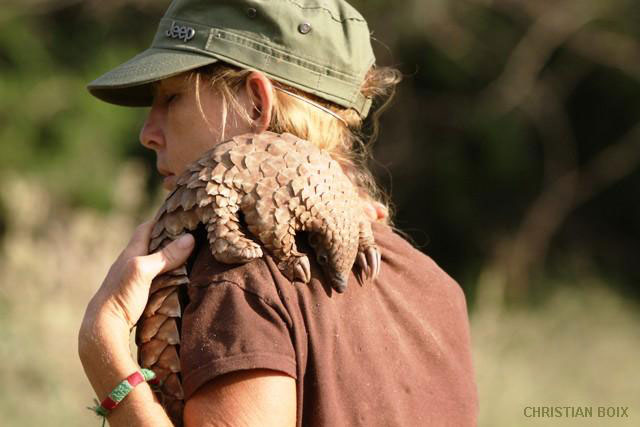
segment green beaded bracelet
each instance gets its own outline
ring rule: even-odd
[[[111,411],[139,384],[146,381],[152,385],[157,385],[158,381],[154,372],[144,368],[139,371],[133,373],[117,385],[102,402],[95,401],[96,405],[88,408],[94,412],[99,416],[103,417],[103,427],[105,424],[106,418]]]

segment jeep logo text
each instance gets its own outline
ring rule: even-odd
[[[165,33],[166,36],[172,38],[176,38],[187,42],[192,39],[196,33],[195,29],[191,27],[181,26],[177,25],[174,20],[171,26]]]

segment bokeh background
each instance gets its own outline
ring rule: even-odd
[[[397,225],[459,282],[467,294],[480,399],[480,426],[559,425],[640,425],[640,289],[640,2],[631,0],[353,0],[370,22],[380,63],[399,67],[406,76],[393,105],[384,117],[372,167],[394,201]],[[84,89],[86,83],[147,46],[168,0],[1,0],[0,12],[0,426],[98,426],[99,420],[86,409],[93,397],[76,355],[76,334],[84,307],[137,223],[149,218],[162,197],[151,156],[136,140],[146,110],[114,107],[94,100]],[[523,416],[524,406],[629,406],[629,419],[529,419]]]

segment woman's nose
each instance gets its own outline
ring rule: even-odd
[[[140,143],[145,147],[154,150],[156,150],[164,145],[165,143],[161,125],[161,117],[159,109],[154,106],[152,106],[144,123],[140,132],[139,137]]]

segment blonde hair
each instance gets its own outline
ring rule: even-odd
[[[371,114],[371,121],[368,132],[363,130],[363,120],[355,110],[342,107],[305,92],[277,82],[273,82],[274,86],[280,87],[299,96],[294,96],[274,89],[275,100],[270,124],[268,130],[278,133],[287,132],[309,141],[321,149],[326,150],[341,166],[345,173],[359,190],[360,196],[363,200],[376,201],[384,205],[389,212],[386,222],[391,223],[391,209],[388,195],[377,185],[373,176],[368,167],[368,162],[372,159],[371,147],[378,135],[379,116],[388,106],[395,92],[395,88],[401,79],[401,73],[394,68],[373,66],[369,71],[361,88],[363,95],[374,99],[374,106],[379,105]],[[228,115],[227,105],[231,106],[240,117],[248,122],[252,121],[250,113],[241,106],[236,95],[245,82],[246,77],[253,71],[219,63],[195,70],[189,77],[195,79],[196,98],[200,111],[204,116],[199,96],[201,79],[222,95],[222,123],[226,122]],[[319,104],[335,113],[341,120],[312,105],[312,103]],[[312,102],[306,102],[297,97],[303,97]]]

